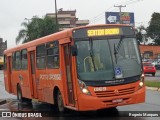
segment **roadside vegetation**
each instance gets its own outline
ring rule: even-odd
[[[149,87],[156,87],[160,88],[160,80],[159,82],[155,81],[145,81],[145,85]]]
[[[52,34],[58,31],[59,27],[60,26],[56,24],[56,22],[55,18],[53,18],[46,16],[42,18],[40,18],[36,16],[35,16],[31,19],[27,21],[29,22],[22,22],[22,24],[21,24],[24,28],[20,30],[18,35],[16,39],[16,44],[20,43],[20,42],[24,43],[37,39],[41,37],[43,37],[47,35]]]
[[[160,45],[160,31],[159,33],[160,29],[160,13],[156,12],[154,12],[151,16],[151,18],[149,22],[149,26],[147,27],[146,27],[142,25],[140,26],[135,29],[136,33],[136,36],[139,44],[143,42],[147,42],[149,39],[153,39],[153,42],[148,44],[149,45]],[[144,32],[145,31],[147,32]]]

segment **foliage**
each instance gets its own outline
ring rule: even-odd
[[[160,88],[160,82],[154,81],[145,81],[146,86],[151,87],[156,87]]]
[[[142,26],[140,26],[135,30],[136,32],[136,40],[137,38],[139,45],[142,41],[143,43],[144,37],[145,36],[141,33],[145,30],[146,32],[146,28],[145,27],[141,25]],[[146,40],[146,39],[145,38],[145,40]]]
[[[16,39],[16,44],[18,44],[20,42],[24,43],[34,40],[38,38],[43,37],[50,34],[57,32],[59,25],[56,25],[55,19],[47,16],[43,17],[45,18],[40,18],[36,16],[34,16],[30,21],[26,22],[23,22],[21,25],[25,28],[20,30],[18,35]]]
[[[137,28],[136,31],[136,38],[138,42],[139,45],[141,41],[142,42],[143,37],[142,36],[141,32],[140,31],[139,32]]]
[[[147,29],[147,35],[153,39],[154,39],[154,41],[156,45],[160,45],[160,13],[158,13],[154,12],[151,17],[150,24]]]

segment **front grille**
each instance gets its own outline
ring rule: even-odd
[[[112,90],[100,91],[96,91],[95,93],[97,97],[107,97],[118,96],[122,95],[131,94],[135,92],[135,87],[131,87],[131,88],[120,89]]]

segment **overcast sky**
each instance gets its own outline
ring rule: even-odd
[[[124,8],[122,8],[122,12],[134,12],[135,16],[135,22],[136,26],[143,25],[147,25],[147,24],[150,20],[151,16],[153,12],[160,12],[160,0],[108,0],[57,0],[57,8],[63,8],[63,10],[75,10],[75,8],[77,12],[76,15],[79,19],[89,19],[91,24],[101,24],[105,23],[105,12],[118,12],[119,10],[120,9],[114,7],[114,5],[118,5],[122,4],[127,6]],[[0,0],[0,36],[4,41],[7,40],[8,44],[8,48],[10,48],[16,46],[15,41],[16,36],[17,36],[20,29],[22,29],[21,23],[25,21],[24,19],[27,18],[29,19],[36,15],[39,17],[43,17],[46,13],[51,13],[55,12],[55,8],[54,4],[55,0]]]

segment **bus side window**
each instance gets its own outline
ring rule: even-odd
[[[28,65],[27,56],[27,50],[25,49],[21,51],[22,62],[20,63],[22,63],[21,66],[22,70],[26,70]]]
[[[36,60],[37,68],[40,69],[45,69],[46,67],[46,45],[44,44],[37,46],[36,51]]]
[[[14,71],[15,67],[15,53],[12,53],[12,68]]]
[[[59,46],[58,41],[52,41],[54,42],[47,43],[47,67],[50,68],[59,68]]]
[[[15,71],[16,70],[20,70],[21,68],[21,56],[20,51],[16,51],[14,55],[14,61],[15,59],[14,64]]]

